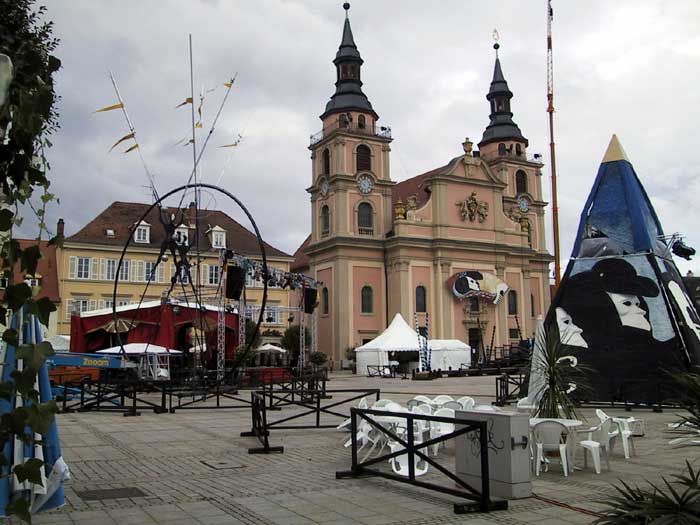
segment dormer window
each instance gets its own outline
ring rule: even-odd
[[[137,225],[134,237],[134,241],[137,243],[150,243],[150,225],[142,221],[142,222]]]
[[[226,248],[226,232],[222,230],[219,230],[217,226],[216,228],[212,230],[211,237],[211,243],[213,248],[218,249],[222,248]]]
[[[181,245],[188,244],[188,228],[185,226],[177,227],[174,238],[176,244]]]
[[[105,231],[105,235],[110,238],[114,238],[115,236],[115,231],[112,229],[106,229]]]

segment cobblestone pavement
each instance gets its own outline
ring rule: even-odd
[[[600,508],[597,500],[611,492],[611,484],[621,478],[637,483],[645,479],[660,481],[660,475],[680,471],[687,454],[699,455],[692,449],[672,449],[662,429],[676,418],[673,412],[634,411],[634,415],[645,419],[647,436],[636,440],[637,455],[626,462],[618,449],[611,459],[611,470],[596,476],[592,469],[578,471],[565,480],[557,464],[532,482],[536,497],[511,502],[508,510],[482,514],[454,515],[451,498],[436,493],[380,478],[336,479],[335,472],[350,468],[350,451],[341,445],[350,434],[332,429],[310,430],[274,430],[270,437],[271,445],[284,445],[284,454],[250,455],[247,448],[257,446],[257,439],[240,437],[241,431],[250,430],[250,409],[222,410],[206,409],[156,415],[151,412],[128,418],[112,413],[76,413],[57,416],[64,457],[73,475],[66,488],[67,506],[35,517],[34,523],[71,524],[230,524],[292,524],[313,523],[378,525],[400,523],[412,524],[489,523],[514,524],[531,523],[550,524],[591,523],[596,517],[587,512]],[[495,377],[445,378],[427,382],[396,379],[364,378],[336,373],[327,388],[382,388],[382,397],[404,402],[415,394],[437,394],[470,395],[485,403],[493,401]],[[132,489],[132,496],[113,499],[88,499],[85,490]],[[292,414],[297,408],[286,408],[279,412],[269,412],[270,421]],[[439,454],[449,463],[453,451],[448,448]],[[590,409],[582,413],[592,423],[595,419]],[[624,415],[624,410],[609,410],[609,414]],[[342,399],[342,395],[334,395],[333,401]]]

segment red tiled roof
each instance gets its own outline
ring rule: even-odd
[[[305,250],[311,242],[311,235],[309,235],[304,241],[297,249],[293,255],[294,259],[291,265],[290,270],[293,272],[300,272],[301,270],[308,269],[310,261],[310,258],[306,255]]]
[[[61,302],[58,279],[56,249],[56,245],[49,245],[47,241],[37,241],[34,239],[18,239],[20,247],[23,250],[38,243],[42,258],[38,261],[36,273],[40,278],[40,284],[41,288],[37,298],[48,297],[52,302],[57,303]],[[16,284],[24,281],[26,272],[20,272],[20,263],[18,262],[13,269],[13,282]],[[5,296],[3,291],[0,296]]]
[[[124,246],[134,226],[143,216],[150,206],[150,204],[121,202],[117,201],[113,203],[75,234],[67,238],[66,242],[72,242],[119,246]],[[201,226],[200,232],[207,232],[210,227],[218,226],[226,231],[226,247],[244,255],[261,255],[257,239],[254,234],[223,212],[218,210],[200,210],[198,219]],[[165,232],[160,222],[158,209],[154,207],[144,219],[150,226],[150,242],[134,244],[133,240],[131,246],[144,246],[158,249],[165,238]],[[290,255],[264,242],[267,257],[291,257]],[[182,212],[187,218],[188,208],[170,208],[163,208],[164,217],[174,213],[178,218]],[[201,251],[212,250],[208,235],[200,233],[199,242]],[[107,228],[114,231],[114,236],[108,237],[106,233]],[[191,224],[187,219],[182,224]]]
[[[430,198],[430,191],[429,181],[432,176],[444,170],[448,166],[445,165],[403,181],[396,184],[392,189],[392,207],[397,203],[399,198],[406,204],[408,198],[414,195],[417,197],[417,208],[422,207]]]

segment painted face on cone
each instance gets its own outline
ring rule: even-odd
[[[567,345],[588,348],[587,342],[583,339],[582,334],[583,330],[574,323],[570,315],[561,307],[556,307],[556,314],[557,324],[559,331],[561,343]]]
[[[650,322],[646,319],[646,311],[640,307],[640,300],[636,295],[607,292],[617,311],[620,321],[623,326],[633,327],[647,331],[651,330]]]

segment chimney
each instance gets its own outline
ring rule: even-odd
[[[59,218],[57,222],[56,235],[57,237],[62,238],[64,237],[64,220],[63,218]]]
[[[188,226],[197,226],[195,225],[196,215],[196,207],[195,202],[190,202],[189,206],[188,207],[187,214]]]

